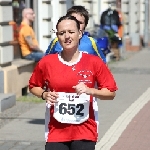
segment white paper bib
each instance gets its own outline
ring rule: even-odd
[[[57,99],[58,101],[59,102],[54,105],[54,112],[53,116],[58,122],[72,124],[80,124],[86,121],[89,117],[89,111],[90,99],[90,95],[82,94],[80,96],[75,93],[71,93],[59,92],[59,98]]]

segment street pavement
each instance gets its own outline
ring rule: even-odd
[[[149,150],[150,144],[149,145],[150,136],[150,132],[149,128],[150,118],[149,119],[150,113],[149,109],[150,103],[150,64],[149,66],[150,58],[150,49],[143,49],[138,52],[125,52],[123,55],[124,59],[117,62],[113,62],[108,65],[112,72],[117,83],[118,87],[118,91],[116,93],[116,98],[112,101],[98,101],[99,111],[99,119],[100,123],[99,130],[99,140],[96,146],[96,150]],[[20,103],[17,102],[16,106],[4,112],[0,113],[0,150],[44,150],[45,141],[44,140],[44,125],[45,103],[35,104],[30,107],[26,107],[30,104],[24,102]],[[22,109],[18,109],[19,106]]]

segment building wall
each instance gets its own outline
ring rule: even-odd
[[[50,0],[52,1],[46,0],[37,0],[38,4],[38,17],[37,15],[38,23],[38,36],[39,44],[42,50],[45,52],[48,46],[48,45],[53,38],[57,36],[54,34],[56,33],[52,32],[56,30],[56,24],[60,16],[65,15],[67,8],[66,3],[65,1],[55,0]]]
[[[39,0],[37,1],[38,3],[38,14],[37,18],[38,22],[38,39],[40,47],[43,51],[45,51],[49,42],[51,38],[51,32],[53,28],[53,20],[52,5],[51,1],[45,1]]]
[[[11,1],[7,1],[7,2],[3,0],[0,0],[0,66],[3,65],[4,65],[11,62],[12,61],[14,57],[13,52],[13,48],[11,44],[10,43],[12,40],[13,42],[13,31],[12,26],[8,23],[13,20],[12,14],[12,10]]]
[[[14,59],[15,51],[15,46],[13,46],[15,42],[13,29],[16,25],[16,24],[13,20],[13,16],[12,1],[10,0],[6,1],[4,0],[0,0],[0,93],[4,93],[6,94],[10,93],[14,93],[17,97],[22,96],[22,91],[25,87],[27,90],[28,84],[28,82],[32,72],[35,66],[35,62],[34,61],[30,61],[23,59]],[[17,79],[17,83],[16,81]]]
[[[88,30],[94,27],[94,24],[99,24],[100,16],[101,13],[108,8],[110,3],[115,3],[116,0],[72,0],[72,2],[69,0],[36,0],[36,3],[34,0],[34,5],[33,9],[35,10],[37,16],[36,17],[36,23],[34,23],[34,29],[36,33],[38,41],[39,41],[40,48],[45,52],[50,41],[56,36],[54,32],[53,34],[53,29],[56,30],[55,28],[57,21],[59,17],[66,14],[67,8],[70,8],[71,5],[82,5],[86,7],[89,11],[90,17],[89,23],[87,27],[87,31]],[[137,34],[142,35],[143,35],[144,31],[144,0],[122,0],[122,11],[124,15],[124,36],[129,36],[132,40]],[[13,14],[8,11],[12,11],[12,7],[10,6],[4,6],[0,8],[1,14],[6,15],[6,9],[4,10],[3,7],[7,7],[7,14],[11,14],[11,17],[10,15],[4,16],[0,18],[0,22],[7,20],[8,21],[12,20],[12,15]],[[7,32],[12,33],[12,28],[8,25],[4,27],[1,24],[0,28],[0,32],[6,34],[3,32]],[[1,44],[6,38],[1,36],[0,41]],[[12,39],[11,34],[9,34],[9,39],[7,36],[7,40],[11,40]],[[9,56],[6,61],[9,61],[13,59],[12,55],[10,59]],[[6,48],[8,49],[12,49],[12,45]],[[1,47],[1,49],[6,49],[5,48],[5,47]],[[4,2],[4,0],[0,0],[0,2]],[[9,50],[9,52],[12,51],[13,50]],[[5,55],[7,54],[2,54]]]
[[[142,35],[143,37],[144,33],[144,29],[145,15],[144,17],[145,13],[144,14],[145,10],[145,5],[144,0],[139,0],[140,8],[139,14],[140,12],[139,16],[140,15],[139,19],[140,25],[140,35]]]
[[[140,50],[141,48],[141,36],[143,36],[144,32],[144,15],[145,11],[144,4],[144,0],[122,0],[122,5],[121,9],[124,15],[124,38],[130,41],[130,45],[134,47],[135,46],[137,47],[133,49]],[[130,49],[132,50],[132,48]]]

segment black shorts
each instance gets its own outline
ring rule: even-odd
[[[65,142],[47,142],[45,146],[45,150],[95,150],[95,148],[96,142],[84,140],[75,140],[77,141]]]

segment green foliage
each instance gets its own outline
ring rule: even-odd
[[[113,30],[105,30],[108,35],[108,36],[111,40],[112,37],[114,37],[115,33]]]
[[[22,96],[18,98],[17,101],[28,102],[39,103],[46,102],[40,98],[33,96]]]

